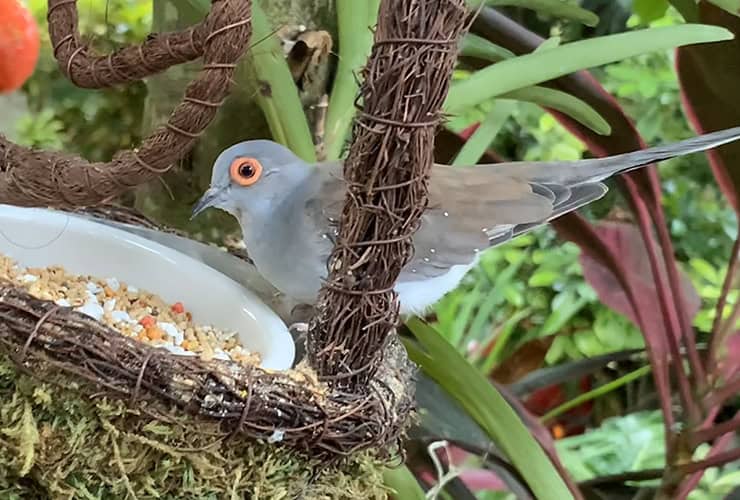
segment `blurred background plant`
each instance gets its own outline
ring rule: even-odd
[[[418,394],[424,422],[409,441],[409,466],[426,489],[437,487],[442,498],[525,498],[539,473],[545,486],[553,469],[564,478],[574,497],[629,498],[647,492],[696,499],[723,498],[740,485],[740,471],[731,464],[695,477],[675,464],[676,452],[666,434],[665,408],[680,399],[674,385],[672,397],[651,378],[658,329],[649,331],[609,291],[598,263],[583,253],[584,244],[559,225],[543,227],[487,252],[459,289],[445,297],[427,319],[432,330],[420,322],[408,325],[418,340],[405,339],[413,358],[424,368]],[[674,46],[722,39],[721,33],[684,25],[687,21],[734,26],[740,3],[652,0],[489,0],[464,44],[449,103],[452,118],[438,140],[437,159],[458,162],[571,159],[635,148],[640,139],[652,145],[687,138],[701,121],[692,110],[702,105],[717,107],[716,100],[701,104],[701,93],[682,91]],[[258,2],[252,48],[236,93],[190,161],[126,201],[201,238],[220,240],[234,228],[216,215],[202,226],[189,226],[183,215],[206,184],[213,155],[238,138],[275,137],[306,157],[340,157],[349,131],[357,72],[368,55],[378,1],[327,1]],[[131,147],[169,108],[189,74],[169,72],[141,84],[94,92],[75,88],[58,72],[45,31],[46,1],[30,0],[29,4],[42,29],[42,53],[36,71],[13,102],[14,112],[0,116],[0,128],[24,144],[74,151],[96,160],[109,158],[117,149]],[[737,216],[729,192],[733,182],[718,183],[704,155],[693,155],[660,164],[660,201],[677,265],[696,290],[697,312],[691,319],[696,330],[693,348],[705,355],[718,331],[717,309],[727,317],[740,300],[737,283],[726,280],[738,236]],[[102,51],[143,39],[152,29],[165,30],[194,22],[208,7],[203,1],[135,0],[80,1],[81,29]],[[637,192],[611,182],[608,196],[580,211],[610,246],[609,234],[637,243],[645,254],[618,254],[628,268],[645,268],[653,302],[663,292],[650,276],[649,255],[631,221]],[[503,77],[522,70],[488,72],[502,61],[526,64],[520,53],[551,51],[553,62],[566,56],[556,51],[580,40],[617,44],[582,46],[592,58],[561,73],[543,65],[529,79],[511,83]],[[730,430],[693,443],[684,452],[699,461],[729,445],[737,426],[738,401],[729,395],[701,415],[709,427],[690,422],[704,438],[713,421]],[[555,465],[546,475],[534,465],[523,471],[505,431],[523,423]],[[414,490],[413,475],[388,475],[389,485]],[[694,373],[693,395],[710,394],[714,386]],[[471,99],[477,84],[501,84],[505,89]],[[461,468],[441,485],[433,464]],[[650,316],[667,331],[670,320],[655,307]],[[668,305],[680,311],[691,302],[692,292]],[[426,444],[444,438],[451,444],[430,453]],[[723,78],[740,86],[737,66]],[[635,33],[642,28],[676,28],[671,32]],[[645,37],[608,40],[604,37],[622,33]],[[726,363],[740,365],[740,355],[732,350]],[[728,110],[730,126],[740,124],[740,115]],[[600,97],[599,83],[619,104]],[[722,372],[731,383],[737,379],[737,369]],[[580,73],[564,76],[588,67],[594,82]],[[738,45],[725,41],[739,61]],[[681,477],[663,475],[666,465]],[[448,362],[455,350],[460,364]],[[257,80],[273,93],[260,92]],[[625,284],[611,279],[612,289]],[[730,336],[740,327],[730,323]],[[738,171],[737,160],[726,168]],[[432,367],[435,355],[444,362]],[[621,50],[603,54],[611,46]]]

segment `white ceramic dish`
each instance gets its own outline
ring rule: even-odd
[[[224,275],[201,262],[170,248],[122,230],[62,212],[32,208],[21,208],[0,204],[0,251],[26,267],[62,266],[71,273],[95,276],[101,278],[114,277],[124,282],[156,294],[169,303],[183,302],[192,314],[195,322],[237,332],[242,345],[252,352],[260,353],[263,367],[275,370],[291,368],[295,354],[294,342],[284,322],[254,294]]]

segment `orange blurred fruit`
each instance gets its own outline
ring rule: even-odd
[[[38,27],[30,11],[17,0],[0,0],[0,93],[6,93],[14,91],[21,87],[28,79],[34,71],[38,60],[40,48],[40,36]]]

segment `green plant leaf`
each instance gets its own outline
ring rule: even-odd
[[[589,39],[567,44],[545,51],[531,53],[503,61],[478,71],[466,79],[455,82],[451,86],[445,105],[445,113],[458,114],[469,108],[502,94],[534,85],[577,71],[610,63],[640,54],[669,49],[684,45],[732,39],[732,33],[724,28],[707,25],[682,25],[654,28]]]
[[[481,3],[489,7],[499,7],[506,6],[527,8],[544,14],[548,14],[559,18],[576,20],[588,26],[596,26],[599,22],[599,17],[594,13],[575,5],[558,0],[467,0],[472,9],[478,9]]]
[[[274,30],[259,2],[252,2],[252,33],[249,53],[250,63],[246,69],[253,72],[260,89],[257,98],[270,128],[274,140],[288,147],[297,155],[308,162],[316,162],[315,151],[309,126],[293,79]],[[210,2],[206,0],[186,0],[190,6],[205,15],[210,9]]]
[[[427,324],[416,318],[412,318],[407,325],[421,345],[423,350],[419,349],[413,342],[404,342],[412,360],[421,366],[423,370],[461,404],[468,414],[482,427],[495,443],[509,458],[532,490],[536,498],[572,499],[573,496],[542,448],[534,438],[505,399],[485,377],[472,366],[437,332]]]
[[[687,23],[694,23],[699,20],[698,7],[696,0],[669,0],[671,4],[682,16]]]
[[[668,0],[633,0],[632,6],[635,13],[639,16],[641,21],[645,24],[648,24],[664,16],[669,6]]]
[[[550,287],[561,277],[561,273],[555,270],[547,269],[541,269],[532,274],[528,282],[529,287]]]
[[[541,417],[541,422],[546,422],[586,402],[597,398],[617,389],[650,373],[652,369],[650,365],[645,365],[621,377],[582,394],[556,407]]]
[[[394,491],[393,498],[400,500],[426,500],[424,492],[416,479],[409,469],[404,465],[394,468],[386,468],[383,473],[384,483]]]
[[[350,133],[352,122],[356,112],[354,102],[359,89],[358,82],[360,70],[364,67],[371,52],[373,41],[372,27],[377,23],[380,0],[370,0],[362,2],[355,0],[336,0],[336,6],[338,21],[339,43],[340,50],[337,71],[329,103],[326,120],[325,150],[327,160],[335,160],[340,157],[343,147]]]
[[[601,115],[585,102],[580,99],[560,90],[539,86],[533,86],[501,94],[498,99],[507,99],[528,102],[547,108],[562,112],[600,135],[609,135],[611,131],[611,126]]]
[[[465,57],[470,57],[492,62],[496,62],[511,58],[516,57],[514,53],[479,36],[472,34],[466,34],[463,38],[460,44],[459,51],[459,55]]]
[[[452,163],[453,166],[468,165],[473,165],[477,163],[484,154],[516,108],[516,102],[505,100],[497,100],[494,104],[491,110],[474,133],[464,144]]]

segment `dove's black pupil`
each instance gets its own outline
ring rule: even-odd
[[[250,178],[254,176],[255,172],[254,168],[249,164],[245,163],[246,164],[242,164],[239,168],[239,175],[244,178]]]

